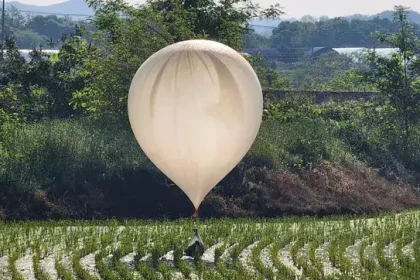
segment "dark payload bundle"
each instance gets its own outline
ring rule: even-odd
[[[197,256],[202,256],[204,252],[205,248],[204,249],[204,244],[199,233],[197,229],[194,229],[194,234],[193,238],[185,252],[187,256],[194,257],[194,254],[196,253],[199,255]]]

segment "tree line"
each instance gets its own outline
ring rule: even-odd
[[[378,42],[372,34],[379,31],[388,34],[395,33],[398,29],[392,19],[379,17],[362,19],[358,18],[348,18],[339,17],[335,18],[324,18],[317,21],[302,20],[300,21],[283,21],[274,29],[270,38],[265,37],[253,32],[243,35],[243,48],[251,48],[272,47],[281,50],[289,50],[299,48],[307,48],[320,46],[337,47],[387,47],[387,44]],[[82,20],[74,20],[70,17],[66,16],[46,15],[25,15],[13,6],[6,10],[5,17],[5,30],[7,35],[15,38],[18,48],[30,49],[41,46],[58,48],[60,43],[61,36],[75,32],[75,25],[82,25],[90,30],[94,30],[94,25]],[[412,23],[414,33],[420,36],[420,24]]]
[[[247,48],[270,47],[285,51],[300,48],[323,47],[334,47],[338,48],[351,47],[364,47],[368,48],[379,47],[390,47],[386,42],[378,42],[374,35],[377,32],[382,32],[388,34],[392,34],[398,31],[398,27],[392,19],[375,17],[377,18],[364,20],[360,19],[350,19],[338,17],[336,18],[327,19],[316,21],[283,21],[274,29],[270,38],[266,38],[255,33],[246,36],[245,43]],[[415,23],[411,23],[413,33],[420,37],[420,25]]]
[[[13,37],[19,49],[29,49],[38,48],[41,46],[44,48],[59,48],[60,40],[63,35],[74,33],[76,25],[82,25],[88,28],[91,27],[86,21],[78,20],[77,21],[68,16],[46,15],[35,15],[25,14],[20,11],[15,6],[11,6],[5,10],[5,33],[7,37]]]

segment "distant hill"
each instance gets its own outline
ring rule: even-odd
[[[65,2],[45,6],[31,5],[21,3],[16,1],[8,2],[6,3],[6,7],[11,6],[15,6],[19,10],[24,11],[37,12],[41,14],[43,13],[64,14],[93,15],[94,13],[92,9],[86,4],[85,0],[70,0]]]
[[[344,17],[345,18],[350,20],[354,19],[363,20],[370,20],[377,17],[383,19],[385,18],[391,20],[393,19],[393,11],[388,10],[377,14],[371,15],[356,14]],[[420,13],[416,11],[410,11],[409,16],[408,14],[409,21],[414,22],[412,23],[420,24]],[[309,21],[315,21],[328,19],[330,17],[326,16],[323,16],[319,18],[314,17],[309,15],[307,15],[298,20],[303,21],[308,21],[308,19],[312,19]]]
[[[77,15],[75,14],[88,15],[93,15],[94,11],[86,4],[85,0],[68,0],[68,1],[56,4],[45,6],[31,5],[23,4],[17,1],[7,2],[5,6],[15,6],[18,10],[36,12],[41,13],[68,14]],[[274,27],[277,27],[280,22],[285,20],[292,21],[297,20],[293,18],[285,18],[270,20],[263,20],[257,19],[251,21],[251,24],[257,33],[268,37],[270,36]],[[376,17],[392,19],[393,11],[384,11],[373,16],[357,14],[345,18],[354,19],[368,20]],[[420,13],[416,11],[411,11],[409,15],[409,20],[420,25]],[[328,17],[322,17],[325,19]]]
[[[40,14],[47,13],[59,14],[86,15],[93,15],[94,11],[86,4],[85,0],[68,0],[68,1],[56,4],[44,6],[34,5],[29,5],[21,3],[17,1],[7,2],[6,7],[14,5],[18,10],[24,11],[22,12],[29,11],[32,13],[37,12]],[[267,20],[254,20],[250,23],[257,26],[254,26],[255,31],[260,34],[269,37],[271,34],[273,28],[278,26],[279,23],[283,20],[296,20],[292,18],[283,18],[285,19]]]
[[[298,19],[290,18],[280,18],[282,19],[268,20],[255,20],[251,21],[251,25],[252,25],[255,32],[259,34],[267,37],[271,36],[273,28],[277,27],[280,22],[285,21],[295,21]],[[377,17],[381,18],[386,18],[392,20],[393,18],[393,11],[384,11],[374,15],[367,15],[357,14],[345,17],[350,20],[353,19],[365,20],[369,20]],[[420,13],[416,11],[411,11],[408,16],[410,21],[417,24],[420,24]],[[326,15],[320,18],[316,18],[312,16],[308,15],[303,17],[299,20],[307,21],[308,19],[312,19],[312,21],[329,19]]]
[[[291,18],[281,18],[279,19],[275,19],[271,20],[265,19],[259,19],[251,20],[251,22],[250,23],[255,32],[266,37],[270,37],[272,33],[272,30],[280,24],[280,22],[285,21],[295,21],[295,19]]]
[[[376,17],[389,19],[392,20],[393,18],[393,11],[387,10],[389,11],[384,11],[380,13],[370,16],[358,14],[347,17],[345,18],[352,19],[356,19],[367,20],[372,19]],[[408,17],[411,22],[418,24],[420,24],[420,13],[416,11],[411,11]]]

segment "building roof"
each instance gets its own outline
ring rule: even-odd
[[[374,50],[377,55],[380,56],[391,57],[393,54],[398,52],[400,50],[397,48],[377,48],[373,49],[367,48],[333,48],[333,50],[340,54],[353,56],[354,55],[359,55],[364,54],[370,51]]]
[[[30,59],[30,53],[34,50],[30,49],[19,49],[19,51],[22,57],[26,59],[26,60]],[[59,50],[52,50],[48,49],[44,50],[43,48],[42,53],[44,53],[50,55],[58,54],[59,52]]]
[[[295,62],[304,56],[308,57],[317,58],[321,55],[328,53],[333,53],[350,56],[354,61],[358,61],[361,55],[367,53],[368,51],[373,49],[361,47],[353,48],[334,48],[323,46],[319,47],[315,47],[308,49],[303,48],[299,48],[282,52],[275,48],[251,48],[242,50],[242,54],[245,56],[254,56],[259,55],[265,58],[286,62]],[[393,54],[398,52],[400,50],[397,48],[375,48],[374,50],[378,56],[386,57],[390,58]]]
[[[368,51],[375,51],[376,55],[390,58],[393,54],[398,52],[400,50],[397,48],[377,48],[373,49],[361,47],[357,48],[339,48],[319,47],[314,47],[309,50],[304,54],[313,57],[311,58],[316,58],[321,55],[325,53],[331,52],[352,57],[354,60],[358,60],[359,56],[368,53]]]
[[[326,47],[314,47],[305,52],[305,56],[310,56],[314,58],[316,58],[321,55],[329,52],[333,52],[334,50],[332,48]]]
[[[250,55],[260,55],[264,57],[278,57],[280,56],[280,52],[275,48],[251,48],[247,49],[244,49],[241,51]]]

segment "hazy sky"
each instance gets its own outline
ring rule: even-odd
[[[324,15],[331,16],[344,16],[358,13],[363,14],[374,14],[385,10],[389,10],[393,9],[394,5],[401,5],[408,6],[417,11],[420,12],[420,0],[279,0],[281,1],[273,0],[254,0],[255,3],[260,3],[262,7],[268,7],[270,4],[279,3],[284,7],[288,17],[300,18],[301,16],[310,14],[318,17]],[[17,1],[28,4],[47,5],[62,2],[65,0],[17,0]],[[142,2],[141,0],[129,0],[130,3],[137,3]]]

